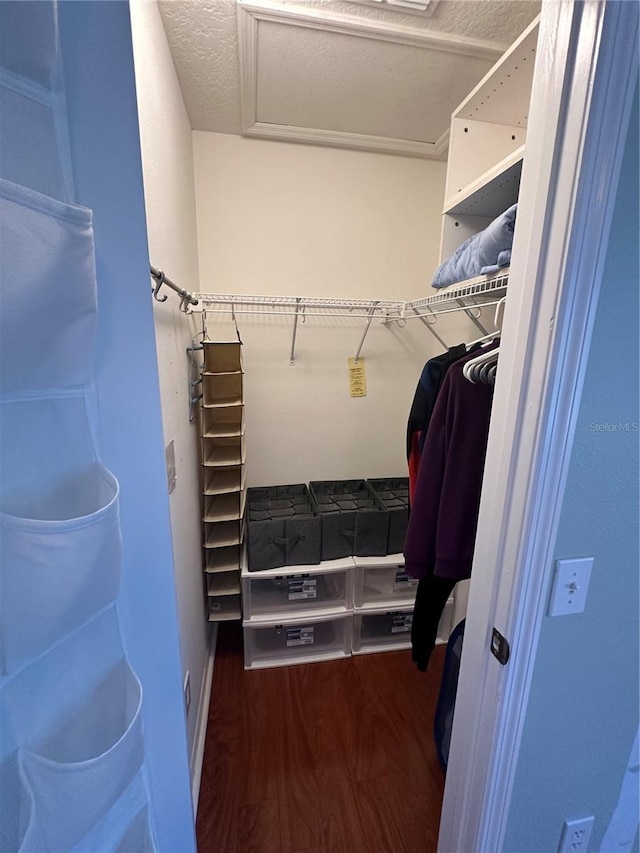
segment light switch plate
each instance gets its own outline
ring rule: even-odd
[[[593,562],[592,556],[583,558],[561,559],[555,562],[555,575],[550,597],[548,612],[548,616],[556,616],[580,613],[584,611]]]

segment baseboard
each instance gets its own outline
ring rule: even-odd
[[[192,753],[190,764],[190,768],[194,822],[197,815],[199,797],[207,728],[208,716],[212,687],[218,624],[214,623],[212,627],[210,638],[207,664],[205,670],[201,687]]]

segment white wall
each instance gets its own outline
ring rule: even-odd
[[[182,98],[156,0],[135,0],[131,5],[131,14],[150,260],[186,290],[198,290],[198,264],[191,128]],[[196,725],[208,660],[208,630],[204,615],[197,443],[197,425],[189,423],[187,386],[188,368],[185,348],[191,341],[190,320],[178,310],[178,296],[165,288],[170,297],[164,304],[154,303],[154,310],[165,445],[172,439],[175,443],[177,482],[170,499],[170,507],[183,674],[190,672],[192,701],[187,723],[192,776],[197,758]]]
[[[194,146],[202,291],[321,296],[414,299],[426,294],[438,258],[446,163],[441,162],[252,139],[194,131]]]
[[[411,299],[428,293],[438,258],[445,163],[193,132],[201,286],[203,291],[334,297]],[[292,318],[237,316],[244,347],[248,485],[265,485],[323,479],[406,475],[405,438],[407,415],[424,361],[443,349],[417,319],[405,326],[373,324],[363,348],[369,390],[365,398],[348,397],[347,358],[355,355],[364,327],[364,320],[310,319],[298,326],[295,366],[289,364]],[[437,326],[450,345],[469,335],[470,321],[451,314]]]
[[[557,849],[564,820],[594,815],[593,835],[587,849],[604,853],[635,853],[639,850],[637,781],[635,799],[632,783],[628,801],[619,796],[639,718],[639,481],[639,302],[638,298],[639,168],[640,164],[638,94],[637,88],[618,190],[554,554],[557,559],[592,555],[594,561],[584,613],[543,619],[510,806],[504,853],[531,853]],[[604,837],[615,811],[617,820],[605,842]]]

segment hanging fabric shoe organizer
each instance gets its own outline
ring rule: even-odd
[[[91,390],[97,299],[91,210],[75,205],[55,2],[0,3],[0,106],[3,116],[2,157],[0,161],[0,470],[0,849],[42,853],[70,851],[154,851],[144,757],[141,684],[128,662],[117,613],[120,580],[121,544],[117,479],[100,462],[96,446],[97,418]]]

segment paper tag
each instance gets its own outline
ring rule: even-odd
[[[411,614],[392,612],[387,613],[392,617],[392,621],[391,634],[409,632],[412,627],[412,623],[413,615]]]
[[[314,643],[314,627],[303,627],[299,628],[293,628],[287,629],[286,636],[286,646],[290,647],[306,645],[310,645]]]
[[[418,579],[410,577],[402,568],[395,573],[394,590],[398,591],[405,590],[409,587],[416,587],[418,584]]]
[[[349,390],[351,397],[361,397],[366,396],[366,384],[365,361],[361,356],[356,363],[355,358],[348,358]]]
[[[288,600],[315,599],[317,594],[317,579],[313,578],[305,578],[303,579],[295,579],[289,581],[289,589]]]

